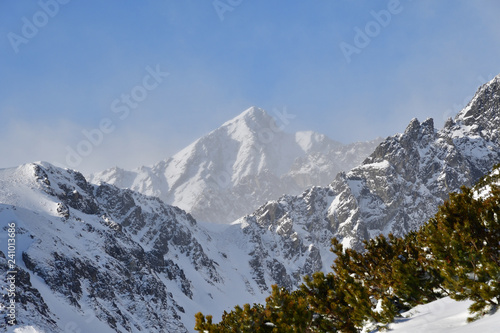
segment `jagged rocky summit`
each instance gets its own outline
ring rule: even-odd
[[[157,196],[165,202],[179,207],[191,213],[197,220],[218,223],[230,223],[240,217],[250,213],[267,201],[285,194],[300,194],[304,188],[315,185],[327,185],[339,171],[346,171],[362,162],[373,150],[382,139],[345,145],[330,139],[324,135],[313,132],[288,133],[282,130],[296,117],[285,112],[277,113],[276,120],[262,109],[251,107],[235,118],[225,123],[217,129],[199,139],[173,156],[150,167],[144,166],[132,171],[126,171],[116,167],[90,176],[90,181],[95,183],[106,182],[122,188],[128,188],[149,195]]]
[[[242,223],[256,223],[264,228],[295,237],[302,235],[305,243],[318,235],[309,231],[314,230],[325,233],[320,246],[328,246],[330,235],[342,240],[345,246],[362,249],[362,242],[379,234],[402,235],[417,228],[428,220],[437,211],[437,207],[445,200],[450,192],[458,191],[462,185],[471,186],[482,176],[488,173],[500,160],[500,75],[478,89],[468,105],[453,119],[448,119],[441,130],[435,129],[432,118],[420,123],[416,118],[411,121],[404,133],[395,135],[384,140],[362,164],[347,172],[340,172],[328,187],[312,187],[299,196],[284,196],[278,200],[269,202],[250,215],[242,218]]]

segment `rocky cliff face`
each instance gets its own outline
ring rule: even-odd
[[[16,244],[18,324],[33,324],[52,332],[72,330],[107,332],[188,332],[194,325],[194,314],[199,311],[221,313],[239,302],[263,302],[272,283],[293,288],[304,274],[309,274],[321,268],[318,250],[312,245],[279,244],[281,237],[272,230],[264,230],[258,226],[244,224],[222,225],[200,224],[179,208],[167,205],[157,197],[149,197],[130,190],[122,190],[108,184],[92,185],[78,172],[58,168],[43,162],[0,170],[0,228],[4,233],[10,222],[16,225]],[[5,277],[8,271],[5,255],[7,249],[2,245],[0,256],[0,275]],[[0,303],[8,305],[9,300],[4,294]],[[266,266],[256,268],[259,260]],[[5,328],[7,321],[3,321],[0,326]]]
[[[334,141],[323,135],[312,132],[287,133],[282,131],[293,116],[286,113],[280,115],[277,121],[263,110],[252,107],[207,135],[201,138],[172,157],[158,163],[151,167],[142,167],[133,171],[126,171],[116,167],[91,176],[91,182],[107,182],[121,188],[129,188],[147,195],[157,196],[167,203],[177,206],[191,213],[197,220],[218,223],[230,223],[238,218],[251,212],[267,201],[285,194],[298,194],[307,186],[328,184],[338,172],[348,170],[366,158],[381,140],[376,140],[345,145]]]
[[[367,159],[359,166],[346,173],[339,173],[333,182],[327,187],[318,187],[310,189],[300,196],[286,196],[277,201],[269,202],[244,220],[256,221],[265,227],[280,230],[282,225],[292,234],[304,234],[306,238],[311,237],[307,231],[311,227],[321,225],[321,229],[329,235],[342,239],[345,245],[360,249],[363,241],[381,233],[388,234],[402,235],[418,227],[436,212],[438,205],[446,199],[449,192],[456,191],[463,185],[470,186],[492,169],[495,164],[500,162],[500,143],[499,139],[500,117],[500,75],[479,89],[474,98],[454,119],[449,119],[441,130],[436,130],[431,118],[421,123],[416,119],[412,120],[403,134],[398,134],[383,141]],[[271,210],[276,214],[268,214]],[[328,246],[326,241],[322,246]]]
[[[216,263],[206,255],[201,245],[193,235],[196,224],[192,217],[177,208],[167,206],[157,198],[145,197],[130,191],[117,189],[109,185],[91,186],[79,172],[61,170],[45,163],[25,165],[13,170],[3,170],[1,177],[2,187],[2,204],[0,219],[3,224],[15,222],[17,231],[17,261],[21,269],[17,275],[22,283],[18,291],[19,297],[28,297],[39,324],[51,331],[64,331],[64,327],[75,325],[61,309],[61,302],[69,308],[70,316],[80,318],[79,326],[93,323],[110,331],[187,331],[181,318],[185,311],[173,295],[173,290],[192,300],[194,287],[185,274],[185,265],[202,276],[206,283],[220,283],[222,279],[216,269]],[[17,322],[33,323],[31,318],[23,316],[21,311]]]

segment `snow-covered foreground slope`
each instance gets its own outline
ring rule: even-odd
[[[252,212],[260,205],[283,194],[298,194],[307,186],[328,184],[338,172],[348,170],[363,161],[373,150],[381,139],[344,145],[334,141],[323,135],[312,132],[287,133],[281,130],[293,120],[293,116],[286,113],[277,113],[277,121],[263,110],[255,107],[251,107],[235,118],[225,123],[219,128],[199,139],[173,156],[150,167],[141,167],[130,172],[119,168],[112,168],[91,176],[90,181],[96,183],[100,181],[109,183],[121,188],[129,188],[147,195],[157,196],[167,203],[177,206],[191,213],[197,220],[218,223],[230,223],[242,216]]]
[[[444,332],[461,333],[468,333],[472,332],[483,333],[495,333],[499,331],[500,327],[500,312],[497,311],[495,314],[486,316],[472,323],[467,323],[467,319],[470,315],[467,309],[472,302],[468,301],[458,302],[447,297],[424,305],[420,305],[402,314],[402,318],[397,319],[396,321],[388,326],[390,331],[396,333],[440,333]],[[379,332],[367,329],[363,332]]]
[[[263,302],[272,283],[294,287],[303,275],[323,268],[321,257],[328,249],[318,249],[312,241],[294,245],[272,230],[267,230],[254,223],[222,225],[208,223],[199,224],[188,214],[178,208],[167,205],[157,198],[105,184],[99,186],[88,183],[80,173],[55,167],[47,163],[41,162],[0,170],[0,233],[5,240],[9,224],[16,224],[16,299],[18,324],[37,325],[48,332],[72,331],[121,332],[184,332],[193,330],[195,312],[213,313],[215,318],[239,303]],[[0,248],[0,278],[3,290],[9,269],[7,261],[7,243],[2,241]],[[7,305],[9,300],[4,294],[0,303]],[[0,321],[0,328],[5,326],[7,322]]]

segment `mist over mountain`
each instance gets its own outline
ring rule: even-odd
[[[290,133],[283,131],[292,116],[286,113],[279,114],[276,120],[265,111],[256,107],[252,107],[196,141],[173,156],[148,167],[144,166],[132,171],[125,170],[115,167],[90,176],[90,181],[95,183],[104,182],[123,188],[128,188],[149,195],[157,196],[165,202],[179,207],[191,213],[197,220],[218,223],[230,223],[242,216],[251,212],[267,201],[285,194],[300,194],[304,188],[315,185],[327,185],[339,171],[346,171],[358,164],[369,155],[382,139],[345,145],[330,139],[324,135],[309,131]]]

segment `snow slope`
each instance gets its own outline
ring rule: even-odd
[[[467,323],[467,318],[470,317],[467,308],[473,303],[469,301],[458,302],[447,297],[424,305],[417,306],[402,314],[402,318],[398,318],[395,322],[388,325],[390,332],[399,333],[419,333],[423,332],[430,333],[440,333],[444,332],[457,333],[475,332],[488,333],[495,333],[499,331],[500,325],[500,312],[486,316],[472,323]],[[377,330],[371,331],[367,328],[362,332],[378,332]]]

